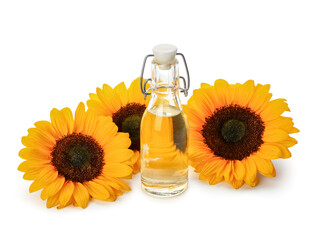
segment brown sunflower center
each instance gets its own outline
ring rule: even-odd
[[[70,180],[74,182],[80,182],[89,181],[93,179],[101,174],[104,163],[103,159],[104,157],[104,153],[102,147],[90,136],[84,135],[80,133],[74,133],[57,141],[51,154],[52,156],[52,163],[56,168],[59,174],[64,176],[66,180]]]
[[[225,122],[224,122],[222,127],[221,130],[221,134],[224,139],[227,143],[234,143],[238,142],[244,137],[245,133],[246,130],[245,125],[242,121],[235,119],[230,119]]]
[[[241,160],[255,152],[257,152],[263,142],[262,137],[265,128],[261,117],[249,108],[236,105],[232,105],[217,109],[213,115],[205,119],[205,123],[202,128],[202,134],[204,138],[204,141],[217,157],[218,156],[228,160]]]
[[[116,112],[112,115],[113,121],[118,127],[118,131],[128,133],[132,143],[131,144],[130,149],[135,150],[140,150],[140,125],[142,117],[143,114],[146,108],[146,105],[137,103],[130,103],[123,107],[122,107]]]

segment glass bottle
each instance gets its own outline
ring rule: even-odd
[[[175,196],[185,191],[188,183],[188,125],[186,117],[182,109],[179,94],[180,90],[187,95],[188,88],[184,78],[179,76],[179,64],[176,55],[182,56],[187,70],[185,59],[183,55],[177,52],[177,48],[172,45],[163,44],[153,48],[154,55],[147,55],[145,59],[141,76],[141,89],[145,96],[150,94],[151,90],[151,99],[147,108],[142,118],[140,134],[141,140],[141,180],[142,188],[148,193],[157,196]],[[143,87],[143,73],[147,57],[154,57],[151,64],[152,79],[147,79]],[[183,80],[185,87],[180,89],[180,79]],[[151,87],[146,90],[146,86],[149,81]],[[189,75],[187,71],[188,80],[189,82]]]

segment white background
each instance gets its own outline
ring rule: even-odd
[[[0,136],[1,196],[0,201],[1,239],[182,239],[265,239],[316,239],[315,218],[316,214],[315,179],[316,164],[315,149],[315,92],[316,68],[315,1],[224,1],[156,1],[42,1],[7,1],[0,2],[0,62],[1,132]],[[30,182],[22,179],[23,174],[16,169],[22,160],[17,155],[22,146],[20,140],[35,121],[48,120],[50,111],[54,106],[59,109],[68,106],[74,110],[80,101],[87,101],[89,93],[106,83],[114,86],[123,80],[128,86],[134,78],[139,76],[144,55],[151,53],[152,46],[160,43],[173,43],[186,56],[192,82],[190,93],[203,82],[213,83],[217,78],[224,78],[230,83],[243,82],[250,79],[262,84],[270,83],[273,98],[286,98],[292,111],[288,115],[294,118],[295,125],[302,131],[294,136],[300,143],[291,149],[293,158],[274,160],[277,173],[275,178],[260,177],[260,184],[254,188],[245,186],[237,191],[224,182],[213,187],[201,181],[191,169],[189,189],[181,196],[170,199],[158,199],[148,196],[141,191],[139,173],[129,183],[132,189],[113,203],[92,201],[86,210],[71,207],[61,210],[46,208],[46,203],[40,199],[40,192],[28,193]]]

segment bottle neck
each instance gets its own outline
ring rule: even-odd
[[[169,105],[177,108],[182,110],[179,94],[179,79],[178,62],[175,58],[175,63],[166,65],[161,65],[157,63],[153,60],[152,65],[152,78],[151,87],[152,89],[151,100],[148,107],[149,109],[155,106],[160,105]]]

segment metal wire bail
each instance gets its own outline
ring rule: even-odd
[[[145,100],[146,100],[147,95],[150,95],[149,90],[151,90],[150,87],[147,91],[146,88],[146,84],[150,81],[152,81],[152,79],[150,79],[150,78],[146,80],[144,86],[143,83],[143,76],[145,68],[146,62],[149,57],[153,57],[155,55],[151,54],[148,54],[150,55],[146,55],[144,59],[141,72],[140,81],[140,85],[141,91],[144,96]]]
[[[145,56],[142,67],[140,78],[140,85],[141,91],[144,96],[145,100],[147,97],[147,95],[151,95],[150,90],[154,90],[152,88],[148,88],[146,91],[146,84],[151,81],[153,80],[150,78],[147,79],[143,85],[143,76],[147,60],[150,57],[154,57],[153,53]],[[182,79],[184,87],[182,88],[180,88],[180,92],[183,92],[186,98],[188,95],[188,91],[190,87],[190,77],[188,68],[185,57],[184,56],[182,53],[178,53],[175,55],[181,56],[183,60],[183,62],[185,66],[187,78],[187,82],[186,79],[180,75],[179,78]]]
[[[189,96],[188,95],[188,91],[190,87],[190,77],[188,68],[186,60],[183,54],[182,53],[178,53],[175,55],[178,55],[182,57],[185,67],[187,76],[187,81],[186,81],[185,82],[185,78],[181,76],[179,77],[183,80],[184,86],[184,87],[183,89],[182,87],[180,91],[184,93],[185,97]],[[187,84],[185,83],[187,82]]]

